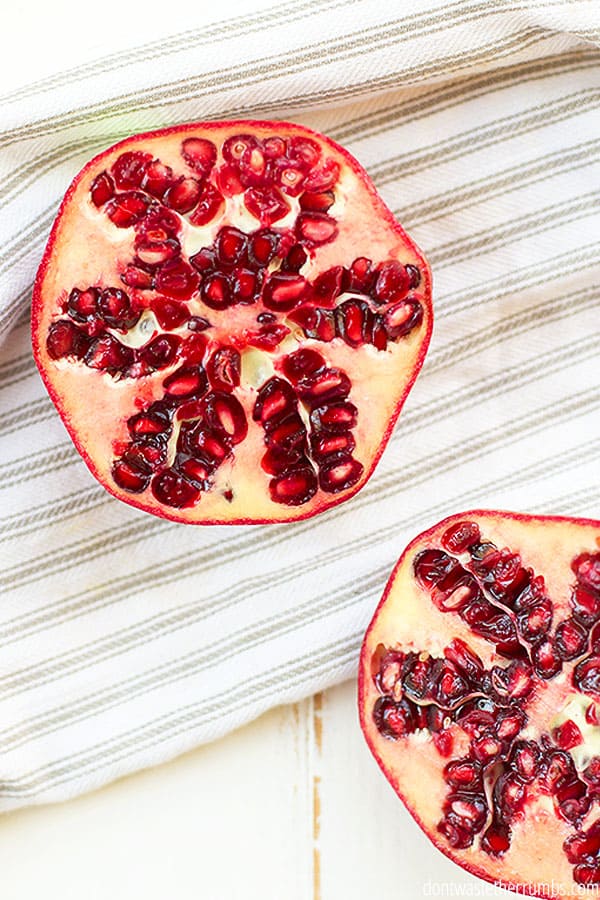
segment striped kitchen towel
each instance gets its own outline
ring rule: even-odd
[[[6,40],[0,125],[0,809],[65,798],[218,737],[277,703],[292,701],[353,675],[363,631],[398,554],[412,534],[452,511],[484,506],[536,512],[598,515],[600,503],[600,283],[599,25],[598,0],[283,0],[225,0],[210,10],[195,0],[182,0],[164,35],[164,14],[133,18],[137,6],[106,0],[93,30],[78,16],[65,28],[51,3],[31,35],[27,30],[27,67],[21,66],[22,40]],[[32,282],[60,196],[89,156],[134,131],[202,118],[253,117],[294,119],[326,132],[354,152],[433,265],[436,320],[430,354],[374,477],[357,498],[315,519],[289,525],[193,528],[146,516],[113,499],[95,482],[74,449],[38,377],[29,348],[28,311]]]

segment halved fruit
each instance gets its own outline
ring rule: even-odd
[[[35,357],[46,386],[77,447],[96,478],[117,498],[156,515],[191,523],[282,521],[308,517],[353,496],[370,477],[424,358],[431,332],[430,274],[426,262],[383,203],[360,164],[336,143],[303,127],[284,122],[237,122],[190,124],[129,138],[93,159],[75,179],[62,203],[37,277],[33,300],[33,341]]]
[[[400,558],[365,637],[360,661],[359,698],[361,724],[368,744],[382,770],[419,825],[440,850],[464,868],[489,881],[515,885],[523,893],[545,896],[543,884],[562,884],[564,897],[580,896],[584,886],[600,885],[600,522],[596,521],[476,511],[450,517],[413,540]]]

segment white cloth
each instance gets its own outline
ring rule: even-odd
[[[511,0],[299,0],[265,3],[223,2],[208,10],[198,0],[131,6],[107,0],[92,18],[71,0],[34,10],[6,11],[0,127],[0,688],[0,809],[65,798],[213,739],[281,702],[293,701],[355,674],[359,643],[394,562],[410,537],[452,511],[480,507],[593,516],[599,505],[600,197],[598,2]],[[435,328],[430,353],[389,445],[371,481],[357,497],[325,515],[298,524],[251,527],[186,527],[147,516],[111,498],[91,477],[60,422],[31,360],[27,319],[32,282],[59,199],[73,176],[91,155],[129,133],[202,118],[254,117],[294,119],[322,130],[348,147],[370,171],[384,198],[428,256],[434,271]]]

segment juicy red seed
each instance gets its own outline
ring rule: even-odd
[[[178,239],[170,238],[161,242],[136,241],[136,262],[144,266],[151,268],[161,265],[179,256],[181,252],[181,248]]]
[[[297,468],[299,464],[304,463],[308,464],[308,460],[302,450],[298,449],[286,449],[276,446],[270,446],[262,457],[261,464],[262,469],[267,473],[273,475],[279,475],[293,468]]]
[[[233,300],[237,303],[253,303],[260,292],[261,282],[259,277],[260,273],[247,269],[236,269],[233,274]]]
[[[600,657],[596,656],[592,656],[579,663],[575,668],[573,674],[573,683],[580,691],[600,698]]]
[[[139,493],[145,490],[150,482],[151,474],[143,471],[127,460],[121,459],[114,462],[111,470],[113,479],[119,487],[130,492]]]
[[[321,158],[321,150],[319,144],[313,139],[301,136],[295,136],[291,138],[288,150],[288,155],[290,159],[298,162],[301,166],[307,170],[311,169],[318,164]]]
[[[522,780],[527,783],[533,781],[538,772],[540,757],[540,748],[534,741],[521,741],[514,744],[511,753],[510,761],[513,767]]]
[[[486,799],[483,794],[476,794],[457,792],[458,793],[449,795],[444,806],[444,811],[447,815],[454,816],[468,824],[469,829],[475,833],[479,832],[485,824],[488,814],[488,807]]]
[[[190,320],[190,315],[189,310],[181,303],[169,298],[159,296],[152,300],[150,306],[158,321],[161,328],[169,330],[178,328]]]
[[[149,472],[154,471],[162,464],[166,461],[167,453],[166,441],[162,440],[151,439],[137,441],[131,444],[123,455],[122,460],[133,466],[137,466],[140,470]]]
[[[332,189],[338,180],[340,172],[340,167],[338,163],[331,159],[327,159],[319,166],[314,168],[308,174],[304,186],[306,191],[311,192],[320,192]]]
[[[461,612],[479,595],[479,588],[473,576],[458,564],[436,584],[431,596],[434,603],[439,609],[445,612]]]
[[[472,830],[464,824],[464,820],[459,819],[445,818],[440,821],[437,826],[437,830],[445,837],[450,846],[456,849],[465,849],[469,847],[473,844],[474,834]]]
[[[304,465],[290,470],[272,479],[269,485],[270,495],[273,502],[291,506],[301,505],[309,501],[317,491],[318,486],[316,474],[310,466]]]
[[[203,279],[201,290],[201,296],[204,304],[213,309],[219,310],[224,309],[230,305],[232,301],[231,285],[227,276],[220,272],[215,272],[210,274]]]
[[[91,287],[82,291],[76,288],[72,290],[69,296],[66,307],[66,311],[71,317],[77,321],[82,322],[88,321],[94,317],[97,311],[97,303],[100,292],[96,287]]]
[[[429,587],[434,586],[459,565],[453,558],[446,553],[438,549],[428,548],[418,553],[413,560],[413,570],[418,583],[424,587]]]
[[[268,226],[278,221],[286,216],[290,208],[289,204],[275,187],[264,188],[253,187],[246,190],[244,196],[244,203],[249,212],[263,224]]]
[[[153,477],[151,485],[152,492],[157,500],[164,505],[175,508],[189,507],[195,504],[200,496],[200,490],[179,472],[175,468],[170,468]]]
[[[96,207],[100,207],[113,197],[115,189],[114,182],[108,172],[104,171],[97,175],[92,183],[90,190],[91,198],[93,203]]]
[[[217,435],[225,438],[233,444],[239,443],[245,439],[248,431],[248,427],[244,409],[233,394],[218,393],[207,396],[205,403],[205,419],[207,423]]]
[[[223,392],[230,392],[240,385],[241,365],[241,357],[239,352],[235,348],[228,346],[223,346],[216,349],[209,359],[206,366],[209,379],[212,386],[215,390]]]
[[[502,747],[501,743],[497,738],[490,734],[484,734],[473,739],[471,745],[472,751],[476,759],[484,764],[496,758],[501,753]]]
[[[171,260],[160,267],[155,276],[155,286],[158,291],[173,299],[186,300],[190,299],[198,287],[198,275],[190,265],[180,260]]]
[[[134,265],[128,264],[124,272],[121,276],[121,280],[129,287],[144,290],[153,288],[154,277],[151,273]]]
[[[107,203],[105,209],[106,213],[110,219],[117,227],[122,228],[130,227],[140,220],[145,214],[150,203],[149,198],[144,194],[137,192],[128,192],[116,196]]]
[[[442,536],[441,541],[443,547],[453,553],[463,553],[472,545],[479,542],[481,537],[479,527],[476,523],[467,521],[456,523],[447,529]]]
[[[329,493],[337,493],[355,486],[363,475],[364,467],[359,461],[346,454],[340,454],[321,464],[319,471],[319,484],[322,490]]]
[[[533,675],[531,667],[528,662],[521,660],[514,660],[509,665],[503,668],[493,667],[492,672],[492,681],[496,693],[503,697],[509,697],[512,699],[519,699],[528,696],[531,692],[534,686]]]
[[[376,280],[373,289],[374,300],[382,304],[395,303],[404,298],[410,289],[411,277],[403,264],[396,260],[393,260],[382,264],[378,267]]]
[[[50,325],[46,342],[46,348],[49,355],[52,359],[58,359],[69,356],[73,356],[77,358],[82,358],[88,349],[90,341],[87,335],[71,321],[67,319],[55,321]]]
[[[287,151],[287,142],[282,138],[277,136],[273,136],[266,139],[263,143],[263,147],[265,154],[270,160],[281,156],[285,156]]]
[[[312,290],[313,298],[321,304],[328,306],[332,306],[334,301],[342,291],[342,286],[344,274],[344,270],[342,266],[335,266],[321,273],[312,284]]]
[[[254,135],[248,134],[238,134],[230,137],[223,143],[222,150],[223,157],[230,162],[238,165],[244,153],[252,148],[260,146],[260,143]]]
[[[204,247],[191,257],[190,258],[190,262],[194,267],[198,271],[203,274],[214,271],[217,265],[216,256],[215,252],[212,248]]]
[[[274,377],[263,384],[259,390],[253,411],[253,417],[255,421],[260,421],[264,427],[270,430],[288,416],[297,411],[297,397],[290,384],[282,379]]]
[[[151,206],[147,214],[136,226],[136,232],[151,242],[161,241],[177,235],[181,229],[181,221],[177,214],[163,206]]]
[[[497,651],[502,655],[511,657],[520,652],[521,648],[517,637],[517,633],[512,618],[507,614],[501,613],[486,620],[471,626],[474,632],[489,641],[495,643]]]
[[[214,461],[195,457],[189,457],[184,459],[178,458],[176,462],[177,468],[185,477],[189,481],[201,490],[208,490],[210,486],[210,479],[216,467]]]
[[[302,244],[293,244],[289,250],[282,264],[282,271],[293,272],[298,272],[307,261],[308,259],[308,255]]]
[[[215,469],[231,454],[231,442],[223,433],[217,434],[203,421],[194,421],[189,423],[183,422],[177,444],[178,450],[195,457],[211,462]]]
[[[555,639],[557,651],[562,660],[571,660],[576,658],[584,652],[587,646],[588,638],[588,634],[586,630],[572,618],[569,618],[560,623],[556,630]]]
[[[130,417],[127,423],[130,433],[134,438],[143,437],[150,437],[158,435],[165,435],[169,433],[171,429],[171,424],[170,417],[166,412],[149,410]]]
[[[544,599],[534,606],[518,614],[517,619],[518,628],[520,633],[525,640],[532,642],[548,632],[552,622],[554,610],[552,602],[548,599]]]
[[[206,375],[204,371],[201,367],[181,367],[166,378],[163,382],[163,386],[167,394],[173,397],[182,397],[199,396],[206,392],[208,384]]]
[[[92,368],[98,369],[113,373],[124,370],[134,362],[134,354],[131,348],[125,346],[110,334],[105,334],[94,341],[89,348],[84,359],[86,365]]]
[[[343,370],[336,368],[323,368],[318,371],[301,379],[297,383],[298,394],[305,403],[312,409],[335,400],[344,400],[348,395],[352,386],[348,376]]]
[[[146,165],[150,162],[152,158],[150,154],[139,151],[129,151],[120,155],[112,166],[112,173],[117,186],[121,189],[135,188],[141,185],[144,175]]]
[[[587,832],[583,831],[570,836],[564,842],[563,847],[568,860],[573,864],[584,862],[589,857],[595,857],[600,850],[600,829],[592,827]]]
[[[195,365],[203,362],[208,342],[207,337],[200,333],[191,335],[182,342],[179,352],[180,357],[189,365]]]
[[[480,844],[481,848],[489,855],[494,856],[501,856],[510,848],[511,838],[511,834],[509,826],[505,823],[500,821],[494,820],[482,836]]]
[[[600,591],[600,552],[593,554],[585,553],[578,557],[573,561],[572,568],[577,577],[578,581],[586,588],[593,591]]]
[[[553,730],[552,735],[557,745],[564,750],[568,750],[583,743],[583,738],[580,729],[573,721],[569,719]]]
[[[215,249],[218,260],[225,265],[235,265],[242,261],[245,255],[247,243],[247,239],[246,234],[238,229],[231,226],[226,226],[220,229],[215,242]]]
[[[578,584],[574,589],[571,596],[571,604],[573,611],[573,617],[584,625],[589,626],[600,619],[600,592],[589,590]]]
[[[280,236],[275,232],[265,229],[261,229],[248,236],[248,260],[250,264],[258,268],[264,268],[276,257],[280,241]]]
[[[309,246],[319,246],[334,240],[338,233],[338,227],[336,221],[325,213],[312,213],[304,212],[299,215],[297,219],[295,228],[297,237]]]
[[[182,214],[189,212],[198,204],[201,196],[202,187],[200,183],[197,179],[189,177],[182,177],[169,188],[166,192],[163,199],[165,205]]]
[[[544,786],[550,793],[554,794],[562,787],[571,783],[577,778],[577,774],[574,762],[570,755],[566,752],[561,750],[553,750],[547,755],[543,761],[543,778]]]
[[[273,167],[273,182],[286,194],[292,196],[298,196],[303,190],[305,179],[305,173],[302,168],[298,165],[285,159],[281,159],[276,162]]]
[[[323,192],[306,192],[301,195],[299,199],[300,208],[304,210],[316,212],[327,212],[334,202],[334,195],[332,191],[325,191]]]
[[[444,650],[445,657],[455,665],[459,671],[466,675],[469,679],[479,680],[483,673],[483,664],[480,658],[464,641],[459,638],[454,638]]]
[[[526,723],[527,719],[526,715],[519,709],[511,708],[511,710],[500,713],[496,730],[497,736],[503,741],[512,741],[522,729]]]
[[[466,790],[475,790],[479,791],[483,786],[481,764],[475,760],[469,759],[458,759],[447,764],[444,770],[444,779],[450,786]]]
[[[553,639],[547,638],[541,641],[532,648],[531,653],[531,658],[537,673],[541,678],[546,680],[555,676],[562,669],[562,662],[558,654]]]
[[[175,335],[162,334],[156,337],[139,350],[139,358],[145,363],[155,369],[161,369],[171,364],[175,359],[181,342],[180,338]]]
[[[372,269],[372,261],[364,257],[358,257],[351,265],[344,275],[344,290],[357,292],[366,294],[370,293],[375,275]]]
[[[285,375],[293,384],[297,384],[302,378],[313,375],[321,370],[325,365],[325,360],[318,352],[311,348],[302,348],[292,353],[285,357],[282,363],[282,369]]]
[[[324,431],[334,433],[344,432],[355,427],[357,422],[358,412],[357,408],[349,401],[332,403],[313,409],[310,415],[311,426],[317,431]]]
[[[222,195],[226,197],[232,197],[243,192],[244,188],[239,176],[239,169],[231,165],[223,165],[216,170],[216,175],[218,187]]]
[[[126,292],[120,289],[114,288],[107,288],[101,292],[97,304],[99,313],[104,321],[108,326],[121,329],[130,327],[135,324],[139,317],[139,313],[132,310],[130,299]]]
[[[338,305],[335,312],[336,332],[349,346],[356,348],[367,342],[371,323],[372,312],[366,302],[352,297]]]
[[[191,137],[186,139],[182,142],[181,149],[182,156],[189,166],[203,178],[207,176],[215,165],[217,154],[217,150],[215,144],[211,141],[203,138]]]
[[[594,864],[583,864],[575,866],[573,871],[573,875],[575,882],[586,886],[600,884],[600,865]]]
[[[373,717],[376,727],[383,736],[392,739],[402,738],[412,733],[415,729],[415,721],[413,708],[407,700],[396,702],[389,698],[383,697],[376,701],[373,711]]]
[[[284,312],[292,309],[301,303],[307,292],[307,282],[302,276],[290,273],[282,273],[278,272],[271,275],[268,279],[263,289],[262,302],[267,309]]]
[[[588,724],[596,725],[600,725],[600,705],[596,703],[592,703],[587,706],[585,713],[585,719]]]
[[[246,338],[248,345],[263,349],[270,351],[274,350],[283,339],[290,333],[290,329],[286,326],[282,324],[265,325],[257,331],[250,331],[246,332]]]
[[[208,182],[202,187],[196,207],[190,215],[190,223],[196,226],[202,226],[207,224],[213,220],[225,210],[225,200],[223,195],[212,183]]]
[[[384,315],[385,326],[390,339],[394,341],[401,337],[405,336],[421,324],[423,317],[423,309],[419,301],[415,299],[407,299],[399,302],[387,309]]]
[[[162,198],[167,190],[173,184],[173,171],[170,166],[165,165],[159,159],[154,159],[145,166],[144,174],[141,186],[145,191],[158,199]]]
[[[267,159],[261,147],[257,145],[253,146],[247,146],[238,160],[240,179],[245,186],[260,186],[266,184],[270,181]]]

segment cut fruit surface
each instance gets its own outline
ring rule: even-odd
[[[581,897],[587,886],[600,884],[600,521],[476,511],[453,516],[414,539],[400,558],[365,636],[360,660],[359,701],[361,728],[380,767],[421,828],[442,852],[473,874],[532,896],[549,896],[544,886],[562,884],[562,897]]]
[[[199,523],[284,521],[307,517],[349,498],[365,484],[385,446],[403,402],[423,362],[432,329],[430,273],[426,261],[385,206],[359,163],[331,140],[300,126],[281,122],[214,122],[187,125],[132,137],[97,156],[79,174],[67,192],[54,225],[35,284],[32,308],[33,351],[45,384],[76,445],[95,477],[117,498],[148,512],[182,522]]]

